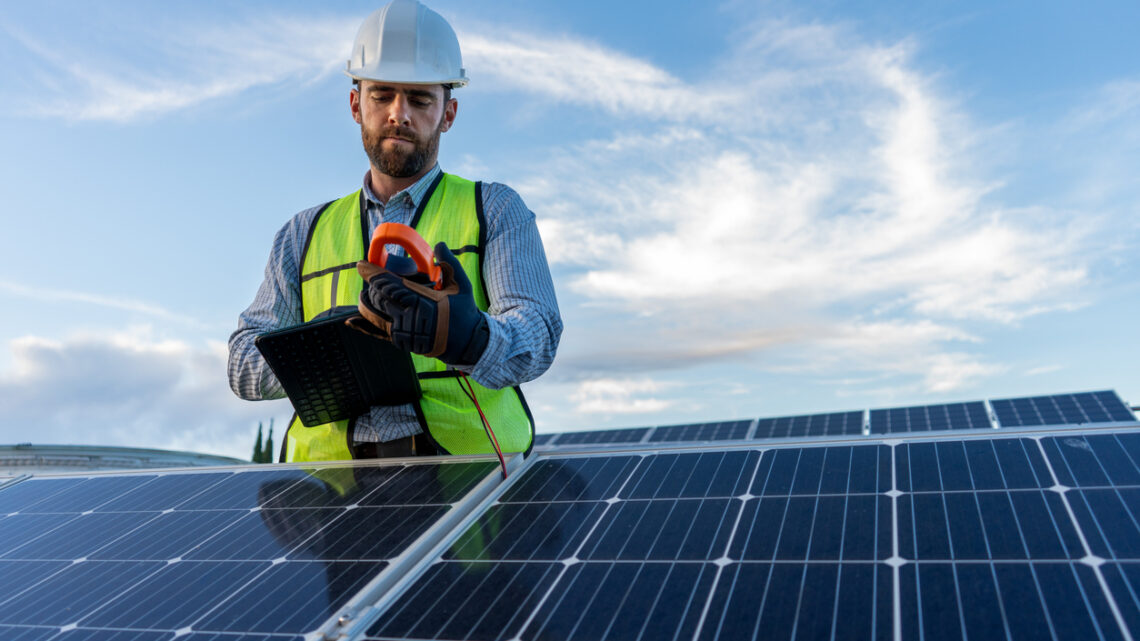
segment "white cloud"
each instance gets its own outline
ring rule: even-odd
[[[201,327],[202,323],[154,304],[143,301],[120,297],[102,296],[85,292],[60,289],[51,289],[29,286],[8,281],[0,281],[0,290],[22,297],[44,302],[58,303],[63,302],[93,305],[151,316],[188,325]]]
[[[654,119],[690,119],[720,112],[738,103],[738,97],[723,91],[707,91],[685,85],[667,71],[599,43],[565,36],[535,35],[494,28],[494,33],[461,31],[459,35],[463,49],[465,65],[480,78],[480,86],[495,90],[513,90],[542,95],[557,102],[601,109],[614,114],[637,115]]]
[[[659,412],[672,406],[674,402],[654,396],[668,389],[669,385],[646,378],[634,379],[600,378],[579,383],[569,399],[575,404],[575,411],[581,414],[645,414]]]
[[[920,380],[922,384],[913,386],[925,393],[950,392],[976,382],[980,379],[1002,373],[1005,368],[963,351],[953,349],[966,344],[979,342],[979,338],[952,326],[941,325],[928,320],[913,322],[896,321],[876,322],[858,322],[842,327],[835,335],[822,338],[811,352],[811,368],[821,373],[830,371],[869,372],[899,377],[905,380]]]
[[[342,67],[360,19],[280,16],[252,17],[224,25],[203,25],[194,20],[168,19],[164,24],[118,25],[113,28],[92,24],[79,37],[57,40],[34,37],[10,27],[6,30],[37,58],[43,70],[30,82],[37,87],[34,103],[10,97],[30,115],[75,120],[129,121],[141,117],[154,117],[192,107],[204,102],[288,81],[301,85],[320,79]],[[99,43],[104,37],[126,44],[119,57],[100,57],[107,49]]]
[[[1133,125],[1131,132],[1138,130],[1135,126],[1136,116],[1140,111],[1140,79],[1131,78],[1108,82],[1093,98],[1091,103],[1083,107],[1070,117],[1068,124],[1073,129],[1093,128],[1108,125]]]
[[[205,452],[249,458],[257,422],[278,418],[275,439],[279,442],[291,409],[286,402],[248,403],[235,398],[226,383],[226,345],[217,342],[195,347],[181,341],[158,338],[148,327],[136,327],[114,335],[76,335],[59,341],[29,335],[9,341],[13,365],[9,371],[0,373],[0,406],[5,409],[0,421],[0,442],[31,442],[43,444],[83,444],[146,447]]]
[[[1082,306],[1081,290],[1089,281],[1088,243],[1095,228],[1070,211],[1006,206],[991,196],[1000,180],[977,173],[974,146],[979,133],[911,62],[914,43],[870,45],[843,28],[764,23],[698,86],[601,47],[590,61],[604,83],[583,82],[575,62],[551,62],[536,83],[529,61],[542,59],[542,40],[509,35],[480,45],[480,59],[506,85],[557,101],[594,107],[611,115],[613,135],[561,148],[519,183],[519,189],[542,215],[542,230],[551,260],[570,272],[573,293],[617,318],[605,321],[586,313],[600,338],[581,350],[566,342],[575,371],[592,362],[639,372],[688,366],[712,359],[780,352],[783,361],[793,344],[805,370],[815,362],[840,362],[861,371],[908,376],[929,393],[956,390],[1004,370],[971,352],[987,323],[1014,324],[1032,315]],[[578,46],[559,39],[551,50],[571,52]],[[839,340],[854,328],[861,340]],[[891,352],[892,340],[908,348]]]
[[[1084,212],[1055,210],[1043,204],[1012,207],[993,198],[1002,178],[978,174],[976,142],[981,135],[933,78],[913,64],[914,42],[876,45],[839,26],[763,22],[741,26],[732,51],[692,81],[629,54],[585,39],[491,28],[461,33],[466,62],[481,91],[509,91],[599,114],[611,133],[540,152],[522,147],[515,186],[537,212],[548,255],[580,304],[563,310],[569,326],[558,365],[580,382],[569,399],[581,413],[658,412],[673,403],[645,373],[743,357],[771,369],[828,375],[847,370],[844,387],[903,382],[932,393],[951,391],[1006,370],[976,353],[991,323],[1015,324],[1034,314],[1077,307],[1091,274],[1086,249],[1096,223],[1074,223]],[[49,92],[45,114],[113,120],[159,115],[258,87],[321,78],[339,68],[359,18],[306,18],[240,22],[206,31],[187,24],[164,45],[144,38],[132,58],[90,62],[79,45],[23,39],[51,71],[73,83],[73,94]],[[131,372],[167,364],[144,381],[183,381],[206,351],[189,347],[153,362],[107,344],[74,340],[52,345],[20,344],[20,367],[50,371],[54,352],[77,358],[94,350]],[[1137,109],[1135,84],[1109,86],[1099,107],[1074,119],[1088,125],[1119,121]],[[0,393],[34,387],[27,373],[0,383]],[[466,157],[461,164],[477,173],[503,170]],[[140,62],[152,54],[165,62],[161,74]],[[196,393],[213,398],[204,383]]]

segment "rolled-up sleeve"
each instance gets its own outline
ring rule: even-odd
[[[483,272],[489,304],[488,310],[490,337],[486,351],[470,371],[471,376],[483,386],[494,389],[517,385],[534,379],[546,372],[554,360],[563,327],[549,266],[534,215],[515,191],[501,183],[484,184],[483,203],[488,232],[483,258]]]

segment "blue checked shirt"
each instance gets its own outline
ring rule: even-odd
[[[482,190],[486,227],[486,244],[482,264],[489,302],[488,316],[490,335],[486,351],[473,367],[460,367],[486,388],[497,389],[533,380],[545,372],[554,359],[563,327],[542,242],[532,213],[513,189],[499,183],[485,183]],[[304,243],[313,220],[321,208],[317,206],[298,213],[277,232],[262,282],[252,304],[240,314],[238,327],[229,340],[228,376],[231,388],[239,397],[249,400],[274,399],[286,396],[281,386],[255,346],[254,339],[262,333],[303,323],[299,276]],[[438,164],[421,179],[383,204],[371,189],[367,172],[363,184],[370,234],[379,223],[388,222],[409,224],[418,206],[440,171]],[[399,406],[373,407],[357,420],[355,435],[357,442],[387,441],[417,434],[421,431],[412,404]]]

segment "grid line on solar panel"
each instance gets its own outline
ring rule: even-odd
[[[688,424],[658,427],[651,430],[649,434],[648,442],[701,442],[710,441],[741,440],[746,439],[752,420],[737,420],[707,423]]]
[[[1089,488],[1068,489],[1054,479],[1049,460],[1061,456],[1062,437],[984,439],[812,447],[581,457],[544,456],[467,529],[412,587],[420,601],[397,594],[390,611],[416,617],[413,629],[385,615],[368,629],[368,638],[537,638],[656,637],[711,638],[815,637],[886,638],[894,636],[896,611],[900,634],[991,636],[996,629],[1018,639],[1044,622],[1055,637],[1073,632],[1117,639],[1140,620],[1140,566],[1128,565],[1140,539],[1135,527],[1140,488],[1106,489],[1094,484],[1134,478],[1131,435],[1094,435],[1097,441],[1074,452],[1094,456],[1102,477],[1083,471],[1088,461],[1073,463],[1076,478],[1088,477]],[[480,622],[438,619],[422,601],[434,592],[475,581],[491,592],[470,607]],[[509,606],[509,617],[495,612],[513,601],[487,577],[509,572],[509,592],[520,600],[542,594],[539,602],[527,601],[525,621]],[[1092,549],[1081,541],[1082,519],[1098,525],[1097,537]],[[919,607],[937,595],[927,609],[950,601],[944,612],[926,613]],[[1074,602],[1047,592],[1052,582]],[[954,620],[942,630],[937,622],[948,611]],[[1089,551],[1107,550],[1103,566]],[[1065,496],[1080,506],[1075,517]]]
[[[847,436],[863,434],[864,414],[861,410],[844,412],[759,419],[752,439],[763,439],[820,436]]]
[[[990,638],[1000,629],[1014,638],[1122,639],[1121,627],[1116,623],[1112,605],[1096,578],[1094,569],[1080,563],[1065,562],[999,563],[965,563],[923,562],[901,567],[900,587],[904,638]],[[956,599],[946,599],[945,594],[956,594]]]
[[[932,405],[870,410],[870,434],[877,434],[972,429],[992,429],[992,424],[984,403],[980,401]]]
[[[59,633],[59,628],[54,627],[48,628],[37,627],[7,626],[0,625],[0,637],[8,641],[46,641]]]
[[[1140,486],[1140,433],[1117,433],[1113,434],[1091,434],[1049,437],[1040,441],[1060,485],[1068,487]]]
[[[59,638],[110,638],[106,634],[140,635],[144,638],[174,638],[174,631],[193,629],[200,639],[291,639],[318,626],[356,594],[456,503],[497,469],[492,461],[421,465],[138,475],[103,475],[60,480],[31,478],[0,490],[0,499],[15,509],[0,516],[0,625],[78,626]]]
[[[629,593],[691,589],[689,570],[671,563],[656,563],[653,559],[698,559],[708,555],[713,547],[722,550],[727,542],[726,522],[735,521],[739,500],[728,497],[746,487],[749,479],[717,482],[722,461],[727,456],[755,467],[756,453],[731,452],[725,453],[623,457],[608,465],[596,459],[578,458],[540,461],[513,491],[509,491],[462,534],[436,564],[369,630],[368,635],[473,638],[509,638],[536,628],[554,636],[573,635],[581,626],[587,638],[612,633],[614,629],[655,613],[658,622],[666,620],[675,610],[659,611],[642,599],[622,600],[615,611],[599,602],[603,609],[570,622],[566,616],[575,611],[561,597],[580,583],[605,585],[609,590],[641,581],[642,587]],[[524,569],[535,583],[515,588],[515,592],[542,596],[527,620],[497,620],[492,637],[479,637],[479,629],[456,627],[451,616],[439,617],[415,602],[416,595],[442,591],[445,585],[466,584],[477,579],[478,564],[489,557]],[[627,526],[649,510],[675,527],[652,527],[643,522],[630,534]],[[666,475],[673,480],[663,500],[661,488],[646,493],[645,484]],[[716,566],[708,562],[690,565],[703,568],[697,578],[707,583]],[[709,528],[696,516],[703,515],[720,526]],[[686,619],[694,624],[700,611],[690,611]],[[684,526],[681,537],[663,536]],[[490,612],[495,604],[485,604],[480,613]],[[415,621],[409,620],[412,611],[419,611]],[[519,547],[519,541],[530,542],[531,547]]]
[[[1104,391],[992,400],[990,402],[1002,427],[1060,425],[1078,425],[1096,423],[1125,422],[1136,422],[1136,417],[1112,390]]]
[[[1063,504],[1073,525],[1085,555],[1084,560],[1097,559],[1091,564],[1093,576],[1119,629],[1127,635],[1127,628],[1122,611],[1109,585],[1108,580],[1101,568],[1103,557],[1095,557],[1092,544],[1090,544],[1091,533],[1086,534],[1068,496],[1068,492],[1060,485],[1061,481],[1053,465],[1041,439],[1037,441],[1038,447],[1045,459],[1051,476]],[[1134,460],[1129,459],[1128,463],[1134,473],[1138,471]],[[1112,463],[1108,461],[1103,461],[1113,467]]]
[[[557,435],[548,445],[562,446],[573,445],[595,445],[629,443],[638,443],[642,441],[652,428],[646,427],[608,430],[598,430],[575,432],[565,432]]]

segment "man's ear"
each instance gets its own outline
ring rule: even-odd
[[[451,98],[445,106],[441,122],[440,131],[445,132],[449,130],[454,123],[457,113],[458,104],[456,99]]]
[[[354,121],[358,124],[362,124],[360,109],[360,91],[355,87],[350,90],[350,111]]]

